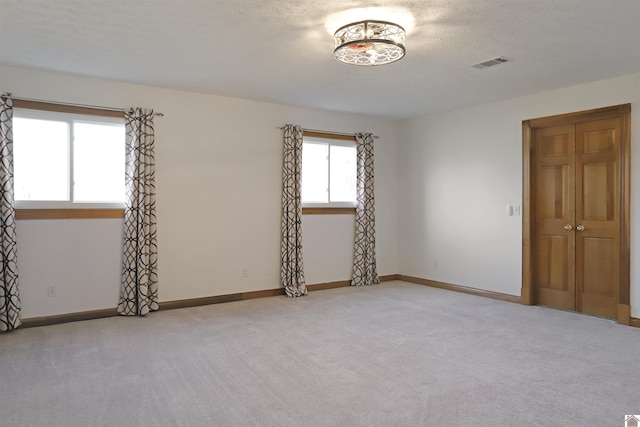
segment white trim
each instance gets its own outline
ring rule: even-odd
[[[350,203],[352,202],[329,202],[325,203],[303,202],[302,205],[303,208],[356,208],[356,202]]]
[[[331,174],[331,157],[330,155],[332,146],[351,147],[355,150],[357,149],[356,141],[338,140],[327,138],[311,137],[303,136],[303,144],[314,144],[328,146],[327,155],[327,197],[327,202],[318,201],[312,202],[301,202],[302,208],[355,208],[357,204],[357,200],[342,202],[331,202],[331,190],[330,186]],[[303,161],[302,169],[304,169],[304,163]],[[356,172],[357,175],[357,164],[356,167]]]
[[[109,202],[101,203],[97,202],[87,203],[63,201],[15,201],[15,209],[35,210],[42,209],[124,209],[125,207],[124,201],[123,203],[116,202]]]

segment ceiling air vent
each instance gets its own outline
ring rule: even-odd
[[[509,62],[508,58],[502,57],[498,57],[491,59],[472,65],[473,67],[481,69],[498,65],[504,63]]]

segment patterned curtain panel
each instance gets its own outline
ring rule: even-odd
[[[137,108],[125,113],[126,143],[126,170],[125,174],[126,195],[124,225],[124,246],[121,293],[117,311],[123,315],[145,315],[152,311],[158,310],[157,249],[154,138],[154,111]]]
[[[374,147],[372,134],[360,134],[356,136],[357,144],[357,198],[355,224],[355,240],[353,272],[351,286],[371,285],[379,283],[379,278],[377,273],[375,247],[375,220],[374,171]]]
[[[301,220],[302,216],[301,199],[301,178],[303,131],[300,126],[286,125],[284,129],[283,181],[281,235],[281,282],[288,297],[297,297],[307,295],[307,289],[305,284],[303,267]]]
[[[9,96],[1,95],[0,100],[0,189],[1,194],[0,207],[0,226],[1,240],[0,255],[2,266],[0,273],[0,332],[8,332],[21,325],[21,307],[18,289],[18,281],[15,214],[14,200],[13,165],[13,150],[12,119],[13,115],[12,100]]]

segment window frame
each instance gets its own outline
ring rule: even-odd
[[[355,214],[357,201],[351,202],[329,202],[324,203],[320,202],[301,202],[302,208],[302,214]],[[323,141],[329,145],[329,154],[331,145],[338,146],[347,146],[356,148],[356,161],[357,159],[357,141],[355,135],[336,134],[330,133],[310,131],[303,131],[303,147],[306,139],[308,138]],[[329,173],[327,178],[329,186],[331,178]],[[327,166],[330,171],[330,157]],[[313,143],[312,140],[307,143]]]
[[[124,218],[124,203],[111,202],[99,203],[84,203],[69,201],[15,201],[16,219],[66,219],[89,218]],[[39,119],[54,119],[58,117],[66,121],[75,119],[83,122],[124,123],[124,112],[120,110],[111,110],[98,108],[67,105],[27,100],[13,99],[13,117],[21,117]],[[72,159],[73,155],[69,153],[70,160],[69,173],[73,167]]]

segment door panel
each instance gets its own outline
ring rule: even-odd
[[[573,258],[575,250],[575,236],[573,231],[563,228],[567,225],[573,226],[575,191],[574,177],[575,169],[572,155],[575,151],[575,126],[557,126],[537,130],[534,135],[535,153],[534,175],[536,183],[534,196],[536,208],[534,218],[536,233],[534,240],[534,278],[537,302],[541,304],[575,311],[575,271]]]
[[[569,266],[566,261],[569,255],[569,247],[570,243],[567,236],[549,236],[541,235],[538,242],[537,265],[536,274],[538,289],[538,301],[542,304],[574,311],[575,307],[574,298],[569,297],[576,292],[573,287],[569,288],[571,286]]]
[[[599,295],[607,297],[614,297],[614,292],[610,283],[615,279],[614,275],[615,271],[615,258],[609,254],[615,254],[616,250],[616,242],[614,239],[592,238],[584,238],[582,247],[584,252],[580,255],[592,258],[595,261],[591,263],[585,263],[582,291],[595,296]]]
[[[620,195],[619,180],[619,160],[621,119],[607,119],[576,124],[576,226],[584,226],[584,231],[576,230],[576,306],[578,311],[601,316],[613,318],[617,317],[617,303],[619,299],[620,269],[620,213],[618,208]]]
[[[567,203],[568,199],[569,183],[569,167],[566,163],[561,165],[541,166],[539,169],[539,188],[538,201],[540,220],[568,219],[569,215]]]
[[[583,220],[606,221],[614,220],[615,202],[614,204],[615,184],[615,165],[613,162],[601,163],[584,164],[583,169]]]
[[[538,274],[538,283],[540,287],[557,290],[566,291],[568,287],[568,271],[567,264],[563,262],[568,252],[569,243],[567,237],[563,236],[546,236],[542,235],[539,240],[539,245],[538,259],[540,260]]]
[[[602,129],[590,129],[585,131],[582,136],[583,140],[583,153],[588,154],[595,153],[614,152],[616,151],[615,142],[615,128],[606,127]]]

